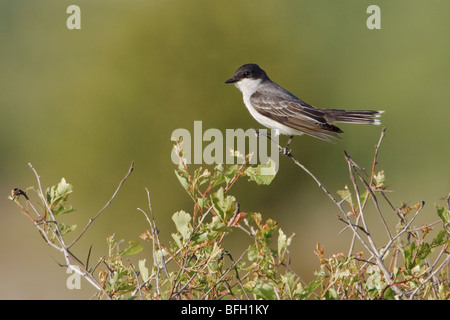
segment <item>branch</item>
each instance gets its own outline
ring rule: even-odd
[[[281,153],[285,155],[293,161],[300,168],[313,178],[313,179],[338,208],[345,218],[348,226],[361,243],[372,256],[375,257],[376,263],[382,271],[388,284],[390,285],[397,295],[406,298],[405,293],[393,281],[392,276],[384,264],[382,257],[385,255],[380,255],[367,227],[363,214],[363,206],[361,203],[359,190],[355,181],[352,168],[358,166],[352,161],[350,161],[350,157],[346,154],[346,158],[349,166],[350,177],[353,183],[355,190],[362,220],[364,228],[352,224],[342,205],[343,201],[337,201],[336,199],[316,177],[303,165],[295,158],[291,152],[283,148],[269,137],[270,140],[277,145]],[[375,168],[378,151],[385,134],[386,128],[383,127],[380,138],[375,148],[375,154],[372,166],[372,172],[374,172]],[[357,228],[363,230],[369,243],[366,242],[358,232]],[[371,192],[370,184],[364,183],[365,187]],[[382,222],[385,223],[383,218],[381,214]],[[371,183],[373,178],[373,173],[371,177]],[[339,219],[345,222],[343,218]],[[391,235],[389,239],[393,239]],[[389,236],[390,234],[387,228]]]
[[[104,289],[91,273],[87,270],[81,261],[73,254],[69,250],[70,246],[66,246],[59,225],[53,215],[46,198],[45,198],[41,184],[40,177],[30,162],[29,165],[36,177],[38,183],[40,200],[44,203],[46,212],[39,222],[34,222],[35,226],[40,232],[46,242],[54,248],[62,253],[63,253],[66,263],[65,265],[58,264],[67,268],[72,267],[72,263],[79,268],[70,268],[84,278],[100,292],[102,292],[109,300],[110,298]],[[41,225],[47,226],[50,231],[55,235],[55,239],[59,242],[60,246],[58,246],[49,239],[47,233],[50,232],[41,227]],[[47,221],[45,218],[46,214],[50,214],[51,221]],[[36,209],[32,206],[33,210],[35,210],[38,216],[40,216]],[[54,228],[49,227],[51,222]],[[27,199],[28,203],[29,199]]]
[[[210,292],[214,289],[216,285],[220,283],[227,274],[232,270],[236,270],[235,268],[238,263],[242,260],[245,255],[249,250],[249,248],[247,248],[236,261],[234,261],[232,265],[219,279],[216,283],[215,285],[211,286],[211,288],[204,294],[200,300],[206,299],[206,298]],[[245,290],[244,291],[245,293]]]
[[[150,195],[148,188],[145,188],[147,195],[148,201],[148,205],[152,219],[151,221],[144,210],[138,208],[139,211],[143,213],[146,219],[150,226],[150,230],[152,237],[152,251],[155,262],[156,257],[155,240],[161,255],[161,260],[162,268],[160,268],[159,263],[156,262],[157,269],[156,280],[156,287],[157,293],[160,297],[160,286],[159,282],[160,274],[160,270],[163,268],[167,277],[168,281],[170,281],[170,277],[166,266],[166,262],[164,256],[159,236],[159,231],[157,228],[151,204]],[[144,281],[141,286],[138,287],[139,290],[151,280],[153,276],[149,276],[149,278]],[[133,293],[133,296],[136,292],[137,288]]]
[[[443,266],[450,262],[450,256],[447,256],[445,260],[441,263],[439,267],[438,267],[413,291],[409,299],[412,300],[417,293],[425,284],[426,283],[436,275]]]
[[[116,196],[121,188],[123,184],[128,178],[131,174],[134,168],[134,161],[132,161],[131,165],[127,173],[124,177],[120,182],[117,188],[114,193],[110,199],[100,211],[92,218],[89,221],[85,227],[75,240],[68,246],[68,248],[72,247],[84,234],[90,226],[101,213],[110,205],[112,201]]]

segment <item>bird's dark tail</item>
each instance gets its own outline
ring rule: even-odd
[[[384,111],[360,110],[348,110],[326,109],[325,112],[325,118],[327,122],[334,123],[338,122],[341,123],[369,124],[378,125],[382,124],[379,119],[378,119]]]

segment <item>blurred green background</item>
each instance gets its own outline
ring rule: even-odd
[[[106,237],[114,233],[118,239],[135,240],[148,226],[136,208],[148,208],[145,187],[150,189],[153,209],[163,242],[168,243],[174,230],[171,215],[181,209],[192,212],[191,202],[174,175],[170,156],[172,131],[178,128],[193,130],[193,120],[203,120],[203,130],[259,127],[243,105],[241,93],[235,88],[223,83],[243,63],[258,63],[272,79],[307,102],[320,108],[369,109],[386,110],[381,120],[388,130],[379,155],[379,169],[385,169],[393,203],[426,201],[427,206],[419,223],[436,221],[434,205],[450,191],[449,149],[450,61],[449,23],[450,1],[392,1],[332,0],[310,1],[184,1],[180,0],[148,1],[48,1],[0,0],[0,7],[0,210],[0,299],[70,299],[89,298],[93,292],[86,281],[82,282],[82,290],[67,290],[66,285],[67,273],[55,263],[63,261],[57,253],[46,246],[33,226],[7,198],[12,188],[37,185],[35,178],[27,163],[31,162],[41,176],[44,187],[55,184],[64,176],[75,188],[70,200],[77,212],[62,219],[67,223],[76,223],[79,231],[109,199],[134,159],[135,170],[111,205],[92,226],[74,252],[85,260],[88,247],[93,244],[91,262],[106,254]],[[257,211],[276,220],[287,234],[296,233],[291,249],[292,266],[306,280],[311,279],[318,262],[313,253],[317,241],[325,246],[326,255],[348,250],[349,233],[338,234],[344,225],[336,219],[337,210],[312,179],[287,159],[281,158],[278,175],[270,186],[261,186],[241,180],[232,193],[241,204],[241,211]],[[333,192],[349,182],[343,151],[347,151],[360,164],[370,168],[374,146],[379,138],[381,127],[340,125],[345,132],[342,141],[330,144],[306,136],[294,139],[292,146],[296,157],[313,172]],[[81,30],[68,30],[66,9],[71,3],[81,7]],[[381,6],[381,30],[368,30],[366,8],[372,4]],[[145,243],[146,249],[140,256],[150,258],[151,247]],[[247,239],[236,231],[236,238],[247,247]],[[230,252],[240,247],[229,242]]]

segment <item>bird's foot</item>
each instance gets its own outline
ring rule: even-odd
[[[289,149],[287,145],[286,147],[282,148],[281,151],[282,154],[287,156],[291,156],[292,155],[291,153],[292,149]]]
[[[291,151],[293,150],[289,149],[289,146],[293,138],[293,136],[290,136],[290,137],[286,146],[287,147],[282,148],[281,151],[284,155],[289,156],[291,156]]]

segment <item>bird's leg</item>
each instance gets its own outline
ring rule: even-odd
[[[269,132],[264,133],[259,131],[261,130],[257,129],[253,129],[255,132],[256,137],[265,136],[270,139],[271,135],[271,133]]]
[[[289,155],[291,150],[289,150],[289,146],[294,136],[292,134],[289,138],[288,142],[285,148],[282,149],[283,154],[285,155]]]

